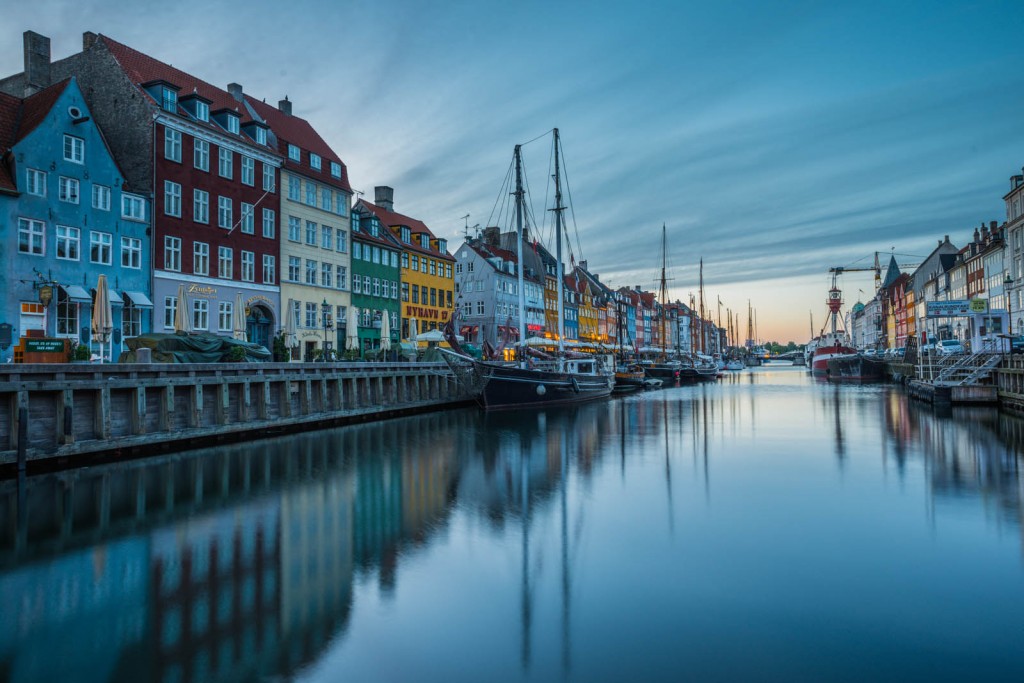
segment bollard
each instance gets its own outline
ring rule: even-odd
[[[26,407],[20,406],[18,409],[18,428],[17,451],[17,470],[19,474],[24,473],[26,468],[27,435],[28,419]]]

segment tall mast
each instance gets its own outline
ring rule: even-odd
[[[515,161],[516,183],[515,196],[517,235],[517,265],[518,287],[519,325],[519,345],[516,356],[520,367],[525,367],[524,344],[526,340],[525,299],[522,234],[523,222],[524,191],[522,182],[521,145],[515,145]]]
[[[701,342],[700,346],[701,352],[707,353],[706,344],[707,343],[705,325],[705,310],[704,299],[703,276],[703,262],[701,257],[699,264],[699,297],[701,328]]]
[[[664,360],[665,355],[665,328],[664,323],[666,300],[666,271],[667,249],[666,226],[663,222],[663,233],[662,246],[663,260],[661,270],[659,300],[662,310],[659,319],[659,333],[660,339],[662,360]]]
[[[564,277],[563,272],[561,235],[562,231],[562,213],[564,209],[562,205],[562,198],[560,186],[560,166],[559,151],[560,145],[558,128],[554,128],[554,171],[555,193],[555,206],[554,210],[556,226],[556,264],[557,286],[558,344],[560,369],[564,364]]]

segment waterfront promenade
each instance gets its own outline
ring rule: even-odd
[[[62,364],[7,365],[0,368],[0,459],[0,466],[8,471],[19,463],[19,453],[29,467],[43,462],[68,468],[89,462],[90,456],[149,455],[214,442],[233,441],[451,407],[469,400],[444,363],[258,363],[216,364],[114,364],[92,365]]]

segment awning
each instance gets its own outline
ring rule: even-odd
[[[108,294],[111,306],[115,307],[124,305],[122,293],[116,290],[110,289],[112,290],[108,290]]]
[[[81,286],[75,285],[60,285],[62,290],[64,291],[69,300],[78,303],[92,303],[92,296]]]
[[[133,291],[125,291],[124,293],[136,307],[153,308],[153,303],[143,292]]]

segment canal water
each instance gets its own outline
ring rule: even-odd
[[[838,681],[1024,681],[1024,562],[1020,472],[1024,422],[983,409],[936,412],[888,386],[849,387],[816,383],[800,368],[767,366],[702,386],[674,388],[567,409],[493,415],[458,410],[30,478],[20,492],[14,481],[0,483],[0,681]]]

